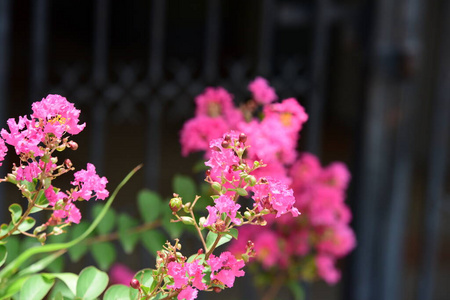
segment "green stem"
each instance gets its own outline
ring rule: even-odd
[[[0,280],[4,278],[8,277],[15,273],[22,264],[29,258],[36,254],[40,253],[44,253],[56,251],[69,248],[75,245],[80,242],[88,236],[97,226],[103,218],[120,190],[129,180],[143,165],[139,165],[132,170],[119,184],[115,190],[102,209],[100,213],[87,230],[81,235],[75,239],[69,242],[63,243],[50,244],[39,247],[30,248],[24,252],[2,270],[0,272]]]

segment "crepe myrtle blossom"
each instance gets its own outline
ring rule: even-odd
[[[109,193],[106,189],[106,185],[109,181],[104,177],[100,177],[96,172],[95,166],[93,164],[87,163],[87,170],[80,170],[74,174],[75,180],[71,183],[79,188],[79,190],[72,193],[72,197],[76,200],[81,198],[88,201],[91,197],[95,197],[97,201],[97,199],[105,200],[109,195]]]
[[[5,144],[4,140],[1,137],[0,139],[0,166],[2,166],[2,163],[6,155],[8,150],[6,145]]]
[[[269,86],[269,84],[267,80],[261,77],[257,77],[248,85],[248,89],[252,94],[253,98],[257,103],[264,104],[268,104],[278,99],[274,89],[273,88]]]
[[[288,188],[285,184],[273,178],[268,177],[263,180],[264,184],[259,184],[252,187],[253,194],[253,198],[255,201],[255,205],[260,209],[267,209],[272,212],[276,213],[276,217],[279,217],[284,214],[290,212],[294,217],[300,214],[297,208],[294,207],[295,202],[295,198],[293,194],[293,190]]]
[[[206,209],[208,210],[209,214],[204,225],[206,227],[215,224],[217,220],[220,220],[220,216],[224,213],[227,215],[234,224],[239,225],[241,224],[241,220],[236,217],[237,212],[241,206],[233,201],[231,197],[227,195],[222,195],[214,201],[216,206],[207,206]]]
[[[228,287],[232,287],[234,285],[235,277],[239,277],[244,276],[245,272],[241,269],[245,266],[245,262],[240,259],[238,260],[231,252],[227,251],[221,253],[218,257],[211,255],[207,262],[211,269],[211,279],[213,282],[216,281],[220,284],[224,284]]]

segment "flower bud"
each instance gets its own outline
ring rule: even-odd
[[[17,184],[16,176],[14,174],[10,173],[6,176],[7,181],[13,184]]]
[[[56,149],[57,151],[61,152],[65,150],[66,146],[66,144],[61,144],[63,145],[59,145]]]
[[[230,146],[229,141],[228,143],[225,139],[221,144],[222,147],[224,148],[228,148]]]
[[[213,189],[219,192],[221,192],[222,188],[221,184],[217,182],[213,182],[211,186],[212,186]]]
[[[245,143],[247,141],[247,137],[245,133],[241,133],[239,136],[239,142],[241,143]]]
[[[170,199],[169,206],[172,211],[173,212],[175,213],[179,211],[182,207],[183,203],[182,204],[182,199],[179,197],[175,197]]]
[[[130,282],[130,286],[134,289],[138,289],[139,291],[140,287],[140,282],[135,278],[133,278]]]
[[[224,137],[224,140],[228,142],[232,141],[231,140],[231,136],[228,134],[227,133]]]
[[[248,178],[249,182],[250,182],[250,186],[255,186],[257,181],[256,182],[256,178],[252,175],[251,174]]]
[[[216,221],[215,226],[216,230],[219,232],[224,232],[226,229],[226,225],[224,220],[220,219]]]
[[[211,174],[211,170],[209,169],[205,171],[205,174],[208,178]]]
[[[64,163],[67,168],[71,168],[73,165],[70,159],[66,159],[64,162]]]
[[[200,248],[197,253],[199,255],[203,254],[203,252],[204,252],[202,248]]]
[[[69,141],[67,144],[69,148],[73,150],[77,150],[78,149],[78,145],[77,143],[73,141]]]
[[[204,217],[200,217],[199,222],[199,226],[201,230],[204,226],[205,221],[206,223],[206,218]]]
[[[187,225],[194,225],[194,219],[190,217],[184,216],[182,216],[181,219],[182,222]]]
[[[248,193],[245,189],[241,188],[237,188],[236,191],[240,196],[247,196],[248,194]]]
[[[245,211],[244,213],[244,217],[250,220],[252,216],[250,212],[249,211]]]
[[[214,292],[219,293],[223,290],[221,288],[216,286],[217,287],[213,287]]]

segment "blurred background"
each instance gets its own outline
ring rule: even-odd
[[[176,174],[192,176],[192,168],[201,156],[181,157],[178,139],[182,124],[194,115],[194,97],[206,87],[221,85],[234,94],[237,102],[248,99],[247,83],[257,76],[265,76],[276,89],[280,98],[296,97],[305,108],[310,118],[303,130],[298,149],[318,154],[323,164],[338,160],[347,163],[352,173],[348,202],[354,214],[353,226],[357,235],[358,247],[342,262],[343,280],[333,287],[319,282],[308,287],[308,299],[390,300],[405,299],[431,300],[450,299],[450,211],[448,169],[450,102],[450,2],[443,0],[290,0],[156,0],[112,1],[0,0],[0,124],[5,124],[7,118],[31,113],[30,104],[52,93],[62,94],[82,110],[82,121],[87,122],[87,127],[76,139],[80,146],[70,159],[81,168],[88,161],[95,164],[100,175],[108,177],[110,188],[116,186],[130,169],[142,162],[145,168],[127,185],[115,204],[117,209],[133,213],[136,196],[140,189],[149,188],[169,197],[172,192],[172,177]],[[7,222],[9,199],[17,197],[17,192],[1,185],[0,190],[0,222]],[[220,294],[222,298],[253,299],[246,286],[250,281],[241,278],[237,288]],[[138,255],[133,258],[121,257],[120,261],[128,264],[136,270],[154,264],[154,259]],[[207,294],[198,299],[211,299],[217,295]]]

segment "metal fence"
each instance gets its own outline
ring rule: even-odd
[[[237,97],[245,95],[245,84],[257,75],[267,76],[282,95],[299,97],[310,115],[304,138],[304,149],[325,157],[330,149],[323,145],[331,133],[326,127],[328,115],[336,115],[333,92],[341,76],[357,76],[358,87],[348,83],[344,86],[352,90],[352,100],[337,100],[354,112],[346,127],[353,140],[353,148],[347,160],[353,172],[351,203],[355,216],[354,227],[357,233],[358,247],[347,261],[341,298],[357,300],[393,299],[437,299],[450,291],[434,286],[439,246],[444,234],[440,233],[446,181],[449,125],[450,65],[450,7],[446,0],[428,4],[425,0],[335,1],[326,0],[306,1],[225,1],[215,0],[193,1],[189,5],[199,7],[202,38],[192,36],[193,41],[201,41],[194,61],[173,54],[168,45],[177,45],[178,37],[172,35],[170,24],[175,18],[171,10],[184,2],[159,0],[132,2],[138,14],[148,16],[140,25],[148,36],[141,44],[141,59],[122,59],[115,54],[111,37],[116,23],[121,22],[119,2],[104,0],[81,3],[88,11],[74,9],[83,18],[89,18],[86,38],[79,43],[91,49],[87,60],[64,61],[64,54],[55,55],[51,49],[57,38],[54,34],[55,14],[70,14],[71,6],[48,0],[35,0],[26,4],[9,0],[0,0],[0,120],[2,125],[18,103],[30,103],[50,93],[60,93],[89,111],[89,160],[96,165],[101,175],[107,173],[109,161],[105,153],[111,151],[109,124],[114,123],[123,126],[135,122],[142,128],[140,140],[145,168],[142,186],[157,190],[161,188],[167,128],[169,122],[182,122],[192,114],[192,98],[208,85],[222,85],[231,90]],[[411,281],[405,273],[405,255],[410,244],[407,239],[411,234],[411,210],[416,200],[425,205],[420,220],[421,235],[412,235],[423,242],[419,250],[421,263]],[[225,44],[224,35],[241,31],[228,29],[240,13],[249,18],[246,37],[254,37],[253,44],[240,47],[237,55]],[[335,52],[345,43],[350,44],[351,54],[345,61]],[[424,183],[422,197],[412,194],[414,181]],[[7,202],[0,196],[0,219],[6,219]],[[356,67],[352,72],[337,68],[339,59]],[[291,53],[292,31],[303,42],[294,44],[299,53]],[[15,66],[23,52],[30,62]],[[22,50],[18,39],[29,39],[28,48]],[[26,76],[12,75],[25,64]],[[25,20],[29,23],[28,33],[21,32],[24,26],[18,24]],[[405,289],[405,282],[417,282],[417,288]],[[22,16],[19,8],[28,8],[29,15]],[[437,57],[431,63],[435,68],[428,66],[430,56]],[[421,102],[423,96],[428,96],[429,103]],[[421,131],[422,126],[429,127],[427,134]],[[21,102],[18,98],[25,95],[27,101]],[[6,194],[0,185],[0,195]],[[443,32],[434,32],[438,26]],[[242,42],[242,38],[229,41]],[[419,174],[424,168],[426,176]]]

